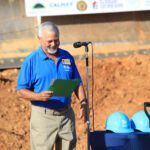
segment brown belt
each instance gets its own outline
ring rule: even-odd
[[[32,110],[38,111],[43,113],[57,116],[61,116],[66,114],[68,111],[69,113],[69,111],[71,108],[71,106],[65,107],[66,108],[57,109],[53,109],[41,107],[33,105],[32,106]]]

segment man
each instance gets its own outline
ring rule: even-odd
[[[38,32],[38,36],[39,42],[41,46],[37,50],[33,52],[27,57],[22,65],[18,79],[17,88],[17,95],[22,98],[31,101],[32,107],[30,123],[30,130],[31,150],[52,150],[55,143],[56,145],[56,150],[75,150],[76,141],[75,120],[74,113],[71,107],[71,97],[61,96],[55,96],[55,93],[52,91],[47,91],[50,84],[52,80],[57,79],[79,79],[80,83],[74,92],[80,101],[80,118],[82,117],[86,118],[85,112],[86,108],[86,99],[84,90],[80,76],[75,64],[73,57],[66,51],[59,48],[60,43],[59,38],[59,32],[58,28],[54,23],[50,22],[45,22],[40,25]]]

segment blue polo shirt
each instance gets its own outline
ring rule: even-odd
[[[58,49],[58,56],[56,62],[55,62],[50,58],[47,57],[47,56],[41,47],[39,47],[39,49],[33,52],[27,57],[26,58],[22,65],[18,79],[17,86],[17,90],[23,89],[27,89],[37,93],[39,93],[43,91],[47,91],[50,85],[52,80],[57,79],[80,79],[80,84],[82,84],[82,82],[78,71],[75,64],[74,58],[66,51],[59,48]],[[71,97],[61,96],[54,96],[49,99],[49,100],[45,102],[41,101],[31,101],[32,104],[38,106],[55,109],[62,108],[70,105],[71,103]]]

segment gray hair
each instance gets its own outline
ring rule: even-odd
[[[45,28],[46,30],[54,32],[59,36],[59,30],[56,24],[55,24],[52,22],[48,21],[43,23],[39,26],[38,31],[38,36],[41,37],[42,37],[42,33]]]

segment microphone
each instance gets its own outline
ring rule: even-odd
[[[90,43],[92,42],[75,42],[73,45],[74,48],[78,48],[82,46],[86,46]]]

